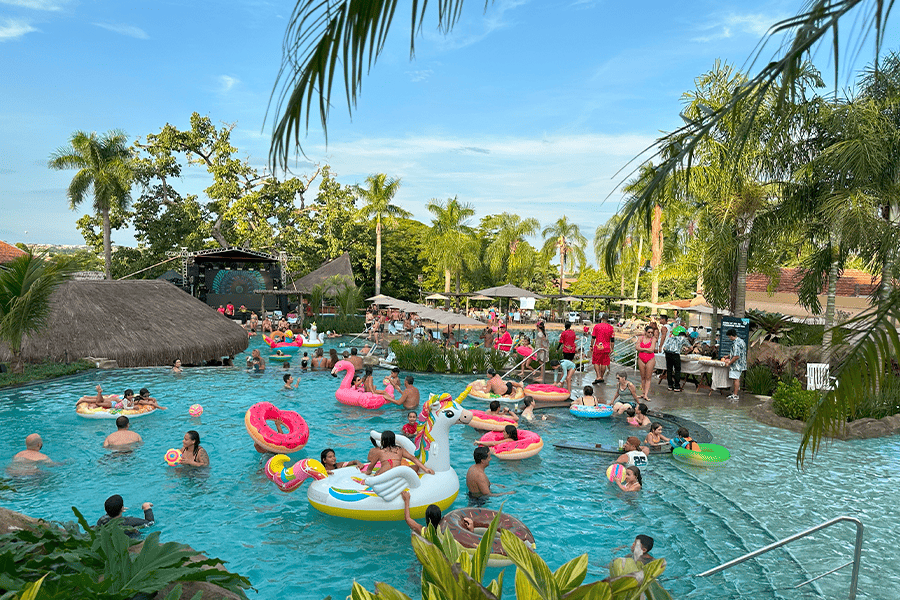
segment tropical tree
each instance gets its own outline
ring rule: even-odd
[[[366,178],[366,187],[356,186],[355,190],[358,197],[365,203],[360,209],[360,217],[375,220],[376,244],[375,269],[375,295],[381,294],[382,240],[382,226],[395,227],[397,218],[411,218],[411,213],[390,203],[400,186],[400,179],[389,178],[384,173],[372,175]]]
[[[545,240],[542,250],[546,255],[558,254],[560,265],[559,292],[563,293],[564,274],[567,268],[572,272],[580,271],[586,263],[584,250],[587,240],[581,233],[578,225],[569,221],[566,216],[562,216],[554,223],[544,228],[541,234]]]
[[[69,257],[61,255],[50,261],[43,255],[34,256],[30,252],[0,266],[0,339],[7,344],[13,357],[12,366],[13,373],[21,373],[25,370],[22,358],[22,345],[25,337],[37,334],[46,326],[50,315],[50,297],[59,285],[63,283],[70,272],[75,269],[76,262]]]
[[[93,210],[102,217],[103,240],[106,278],[111,280],[111,251],[110,212],[114,207],[126,211],[129,202],[132,178],[131,151],[126,144],[127,139],[124,131],[112,130],[102,135],[92,132],[77,131],[71,136],[69,146],[60,148],[52,154],[48,166],[54,170],[79,169],[68,187],[67,196],[73,211],[85,200],[88,193],[93,195]]]
[[[425,249],[425,254],[428,260],[444,273],[444,293],[450,293],[452,275],[456,277],[456,292],[460,291],[460,275],[465,265],[474,261],[476,256],[476,247],[474,239],[474,233],[469,220],[476,212],[469,203],[460,203],[456,196],[443,202],[431,199],[426,207],[434,216],[428,244]]]
[[[507,213],[490,217],[487,221],[486,225],[496,230],[491,243],[487,246],[485,254],[492,273],[505,275],[509,282],[517,285],[531,281],[535,265],[533,249],[525,239],[528,236],[535,235],[539,231],[540,225],[536,218],[528,218],[522,219],[519,215]]]

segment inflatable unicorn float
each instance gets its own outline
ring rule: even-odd
[[[308,332],[307,336],[300,335],[296,335],[290,330],[281,335],[263,336],[264,342],[272,349],[280,349],[283,351],[296,351],[303,347],[322,347],[326,337],[326,333],[318,334],[315,323],[313,323]]]
[[[381,474],[367,476],[358,467],[344,467],[327,474],[323,465],[315,459],[304,459],[287,468],[288,456],[280,454],[270,459],[265,467],[266,475],[284,492],[294,492],[306,478],[314,478],[308,489],[308,500],[313,507],[326,514],[357,520],[378,521],[403,520],[404,506],[400,493],[407,488],[410,492],[410,513],[415,518],[422,518],[429,504],[437,504],[444,512],[451,506],[459,491],[459,479],[449,462],[449,428],[456,423],[467,424],[471,419],[471,413],[459,404],[468,394],[468,388],[455,400],[447,393],[440,396],[431,395],[421,411],[415,442],[399,435],[396,443],[415,456],[435,473],[421,475],[408,465],[396,466]],[[380,441],[380,434],[372,430],[370,436]]]
[[[343,404],[354,406],[358,406],[369,409],[376,409],[380,408],[389,401],[383,395],[371,393],[352,386],[352,381],[355,374],[355,368],[353,364],[348,361],[342,360],[337,362],[331,371],[332,375],[336,377],[338,372],[345,371],[344,377],[335,393],[336,399]],[[387,384],[385,390],[388,395],[396,399],[395,391],[393,385]]]

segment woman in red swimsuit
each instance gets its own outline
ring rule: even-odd
[[[647,325],[642,336],[638,337],[636,346],[638,351],[637,360],[637,364],[641,379],[641,388],[642,394],[640,397],[647,401],[651,382],[655,367],[655,354],[653,350],[656,345],[656,333],[654,329]]]

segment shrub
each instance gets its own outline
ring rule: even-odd
[[[365,317],[358,315],[334,316],[325,316],[319,315],[315,320],[318,331],[322,332],[330,330],[340,334],[355,333],[359,333],[365,329]]]
[[[773,401],[772,406],[774,413],[785,418],[806,421],[809,417],[811,410],[818,400],[820,392],[813,390],[805,390],[802,383],[795,378],[789,383],[779,382],[772,396]]]
[[[884,384],[877,395],[873,397],[865,397],[860,399],[856,406],[855,411],[847,420],[850,421],[865,418],[879,419],[885,417],[900,414],[900,377],[895,376],[886,379]]]
[[[744,378],[744,385],[747,390],[756,395],[771,395],[775,388],[776,380],[771,370],[763,364],[757,364],[746,371]]]

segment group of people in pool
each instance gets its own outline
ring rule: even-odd
[[[97,396],[84,396],[76,402],[76,407],[83,404],[87,408],[94,408],[128,410],[133,410],[141,406],[150,406],[156,409],[166,410],[166,407],[160,406],[156,399],[150,396],[150,391],[146,388],[141,388],[137,397],[131,388],[124,390],[122,398],[117,399],[110,396],[104,396],[101,385],[97,384],[96,388]]]

